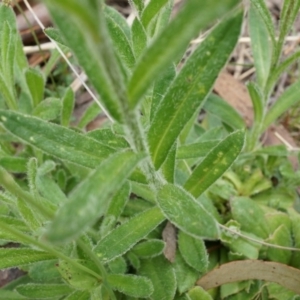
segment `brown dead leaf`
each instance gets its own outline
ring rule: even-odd
[[[197,284],[207,290],[229,283],[246,280],[262,280],[277,283],[294,292],[300,295],[300,270],[277,262],[268,262],[256,260],[244,260],[242,261],[237,261],[224,264],[208,273],[197,281]]]

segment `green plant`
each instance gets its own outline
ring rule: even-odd
[[[131,28],[120,14],[100,1],[44,0],[58,29],[46,29],[47,34],[66,51],[71,50],[100,97],[99,104],[110,118],[105,127],[86,133],[81,129],[100,109],[93,105],[77,128],[70,126],[70,120],[74,105],[74,93],[68,87],[59,98],[50,97],[44,99],[46,75],[42,70],[29,68],[23,53],[12,10],[3,4],[0,8],[0,48],[1,135],[0,182],[3,189],[1,193],[0,236],[2,242],[19,242],[20,248],[0,248],[0,268],[21,267],[29,273],[0,290],[0,297],[4,299],[130,299],[134,298],[169,299],[211,299],[218,296],[218,288],[208,292],[199,286],[195,288],[195,282],[209,270],[229,260],[263,258],[289,264],[292,254],[291,250],[268,247],[284,244],[285,248],[299,247],[298,213],[288,203],[281,212],[269,206],[262,207],[247,196],[257,195],[257,185],[270,188],[269,182],[258,170],[245,185],[242,181],[250,175],[245,168],[253,155],[266,155],[263,148],[260,153],[245,152],[237,159],[244,146],[245,133],[243,121],[236,112],[210,93],[215,80],[227,61],[238,40],[243,13],[238,0],[206,1],[189,0],[174,19],[169,21],[173,1],[151,0],[147,6],[140,0],[130,1],[137,14]],[[260,281],[222,285],[219,297],[234,299],[238,291],[247,298],[248,292],[254,297],[261,291],[268,293]],[[161,237],[168,220],[178,229],[178,249],[169,262],[163,254],[165,243]],[[200,31],[222,18],[179,70],[175,69],[190,41]],[[201,107],[214,111],[214,104],[222,121],[205,133],[196,121]],[[276,109],[267,115],[261,128],[261,106],[255,106],[256,123],[252,132],[260,132],[278,117]],[[284,25],[282,36],[277,45],[272,63],[276,75],[283,41],[290,25]],[[259,81],[270,87],[275,83],[263,71]],[[273,159],[267,169],[263,162],[256,168],[265,171],[277,166]],[[247,146],[257,142],[259,134],[254,133],[255,139],[247,139]],[[271,295],[278,286],[274,284],[267,287]],[[207,119],[209,124],[217,122],[208,112]],[[289,1],[285,1],[285,13],[289,16]],[[211,243],[219,249],[208,254]],[[298,253],[295,252],[293,266],[297,267]],[[262,93],[267,98],[270,92],[267,88]],[[228,209],[228,196],[234,196]],[[290,288],[282,280],[274,281]],[[269,279],[259,276],[251,279]],[[234,162],[233,170],[227,171]],[[275,272],[274,279],[281,277]]]

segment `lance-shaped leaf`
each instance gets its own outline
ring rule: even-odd
[[[199,165],[195,168],[193,172],[184,185],[185,189],[189,191],[194,197],[198,197],[218,179],[232,164],[238,156],[242,149],[244,144],[244,131],[236,131],[228,136],[215,147],[211,150]]]
[[[94,1],[87,2],[82,0],[75,2],[71,0],[59,1],[61,0],[46,0],[45,2],[50,12],[53,19],[60,31],[65,42],[74,53],[82,67],[101,98],[102,103],[110,115],[120,123],[123,119],[123,105],[125,93],[125,86],[123,77],[113,49],[111,40],[106,27],[105,18],[103,10],[103,6]]]
[[[300,88],[300,82],[298,81],[292,85],[286,89],[286,90],[277,100],[270,109],[266,115],[263,125],[263,130],[265,130],[279,117],[292,106],[296,104],[300,101],[300,94],[299,96]]]
[[[0,110],[0,119],[4,127],[10,132],[26,143],[39,149],[46,153],[54,156],[60,159],[64,160],[90,168],[95,168],[103,160],[116,151],[111,148],[97,142],[93,139],[88,137],[73,130],[26,115],[11,111],[4,110]]]
[[[144,27],[147,28],[151,21],[159,12],[164,5],[166,5],[169,0],[153,0],[149,2],[149,3],[145,8],[142,13],[141,20]]]
[[[12,268],[15,267],[27,265],[33,263],[40,261],[55,259],[56,257],[48,253],[32,249],[20,248],[1,248],[0,251],[0,269]]]
[[[167,184],[162,187],[158,194],[157,199],[158,204],[162,211],[169,220],[184,232],[188,234],[197,238],[203,238],[214,239],[218,238],[219,232],[217,224],[213,216],[208,213],[204,208],[201,203],[196,201],[190,194],[180,187],[172,184]]]
[[[153,287],[152,283],[148,278],[140,276],[133,275],[113,274],[109,274],[107,278],[107,281],[110,286],[114,289],[120,291],[120,292],[132,297],[137,298],[148,298],[153,292]]]
[[[151,280],[153,284],[154,290],[153,294],[151,295],[151,299],[156,300],[162,300],[160,299],[169,300],[173,300],[175,295],[176,287],[176,279],[174,271],[172,266],[170,262],[166,260],[163,256],[159,256],[152,259],[146,260],[143,261],[139,270],[139,273],[147,277]]]
[[[73,290],[69,285],[63,284],[26,284],[28,285],[23,284],[25,285],[19,285],[16,289],[18,293],[28,298],[33,299],[46,299],[56,297],[63,297],[61,296],[67,295],[73,291]]]
[[[107,159],[103,163],[72,191],[68,202],[65,203],[60,209],[46,234],[48,239],[53,242],[62,242],[75,238],[96,221],[100,216],[104,214],[108,206],[110,200],[121,187],[124,183],[126,179],[132,172],[143,156],[128,151],[115,154]]]
[[[271,42],[270,44],[268,32],[264,22],[260,14],[252,4],[249,11],[249,22],[251,42],[251,47],[254,59],[254,66],[255,64],[257,82],[262,89],[264,88],[266,83],[268,79],[269,74],[271,65],[272,53]]]
[[[220,71],[226,62],[235,45],[239,35],[242,18],[242,14],[238,13],[237,15],[219,24],[213,31],[192,55],[187,62],[169,89],[156,113],[148,133],[148,141],[153,162],[156,169],[159,168],[166,158],[172,146],[185,126],[203,102],[210,91]]]
[[[106,262],[111,260],[125,253],[131,248],[138,242],[146,236],[153,230],[165,219],[159,208],[155,207],[147,210],[133,217],[127,222],[121,225],[111,232],[101,240],[98,244],[94,249],[94,251],[97,255],[101,261]]]
[[[130,105],[133,109],[136,106],[149,87],[162,71],[172,63],[185,49],[192,38],[198,34],[201,29],[206,26],[217,18],[222,16],[237,4],[238,0],[228,0],[218,1],[204,0],[200,2],[197,0],[189,0],[176,17],[151,45],[141,58],[130,80],[128,90]]]

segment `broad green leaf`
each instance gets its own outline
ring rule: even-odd
[[[184,185],[184,188],[191,193],[194,197],[198,197],[218,179],[232,164],[238,156],[242,149],[244,144],[244,131],[236,131],[228,136],[210,151],[200,164],[193,170],[193,172]]]
[[[203,109],[215,115],[219,118],[220,118],[222,122],[226,123],[229,126],[234,129],[243,129],[245,126],[245,122],[244,120],[238,112],[229,104],[224,100],[218,96],[214,94],[210,94],[207,100],[204,104]]]
[[[73,90],[70,88],[68,88],[64,94],[62,99],[61,114],[61,125],[65,127],[67,127],[70,125],[70,121],[72,116],[73,111],[75,102],[75,96]]]
[[[101,98],[102,103],[105,107],[110,115],[116,120],[122,122],[123,118],[123,105],[125,94],[125,87],[124,80],[118,64],[106,26],[103,10],[104,6],[100,8],[100,4],[93,2],[65,0],[66,1],[54,0],[46,0],[45,2],[51,14],[54,21],[58,27],[61,33],[63,38],[66,43],[74,53],[85,72]]]
[[[23,285],[19,285],[16,289],[16,290],[19,294],[32,299],[46,299],[54,297],[61,297],[65,295],[67,295],[73,291],[68,285],[62,284],[36,284],[32,283],[32,284]]]
[[[115,134],[112,130],[108,128],[103,128],[105,129],[98,129],[91,131],[87,133],[87,136],[92,138],[99,142],[108,146],[115,149],[122,149],[129,148],[129,144],[126,139],[122,136]]]
[[[162,71],[172,63],[184,50],[187,47],[190,40],[198,34],[200,30],[219,17],[221,17],[239,2],[235,0],[227,0],[215,2],[208,0],[202,1],[200,6],[199,0],[189,0],[173,21],[166,27],[145,52],[139,61],[134,71],[128,87],[128,94],[131,108],[134,108],[139,102],[149,87]]]
[[[157,16],[160,10],[167,4],[169,0],[151,0],[145,8],[142,13],[141,17],[141,21],[144,27],[147,28],[153,18]]]
[[[269,297],[274,299],[281,300],[287,300],[285,299],[294,300],[299,300],[300,298],[300,296],[284,287],[280,286],[279,284],[273,283],[268,283],[267,287],[269,295]]]
[[[176,158],[179,159],[197,158],[206,156],[210,151],[220,143],[220,140],[210,140],[212,141],[207,141],[191,144],[184,145],[179,147],[177,151],[177,155]]]
[[[78,128],[82,129],[84,128],[91,122],[100,114],[101,110],[97,103],[96,102],[92,102],[87,108],[81,118],[77,126],[78,126]]]
[[[10,300],[17,300],[28,299],[28,298],[23,296],[19,294],[15,291],[8,290],[2,289],[0,289],[0,297],[1,299]]]
[[[177,284],[177,288],[180,294],[181,294],[187,291],[194,286],[195,283],[199,277],[199,273],[194,269],[189,266],[182,257],[183,256],[179,253],[181,252],[176,252],[175,262],[173,264],[176,277]]]
[[[25,142],[51,155],[64,160],[90,168],[94,168],[98,165],[114,151],[113,149],[97,142],[93,139],[87,137],[74,131],[58,125],[46,122],[37,118],[11,111],[0,110],[0,119],[4,127],[10,132]]]
[[[31,95],[33,107],[35,107],[43,100],[44,90],[44,79],[42,75],[38,70],[31,68],[27,70],[26,69],[25,75],[27,84]]]
[[[203,240],[199,239],[195,239],[195,238],[187,234],[182,231],[180,231],[178,237],[178,246],[181,254],[186,263],[191,267],[202,273],[206,273],[208,266],[208,255],[206,249],[206,247]]]
[[[165,244],[162,240],[154,239],[148,239],[150,240],[143,241],[132,248],[132,250],[135,254],[141,258],[149,258],[160,255],[163,251],[165,246]]]
[[[209,93],[220,71],[226,62],[236,43],[239,34],[242,17],[241,12],[235,16],[220,23],[191,56],[186,63],[179,74],[173,82],[161,103],[153,120],[148,133],[148,139],[150,151],[155,168],[158,170],[166,158],[171,148],[185,126],[203,102]]]
[[[252,4],[249,11],[249,25],[251,41],[251,47],[254,59],[254,63],[256,71],[256,79],[258,84],[261,89],[264,89],[270,72],[272,56],[272,50],[267,29],[261,15],[257,10]]]
[[[106,212],[109,203],[114,194],[119,190],[124,183],[126,179],[132,172],[143,157],[143,155],[138,155],[132,152],[121,152],[109,157],[93,172],[73,190],[69,197],[69,200],[59,209],[55,218],[51,224],[49,229],[46,234],[47,238],[53,242],[64,242],[68,240],[71,240],[78,236]]]
[[[222,243],[228,247],[232,253],[245,257],[249,259],[258,259],[260,248],[261,250],[261,244],[255,243],[250,240],[247,240],[247,238],[240,237],[231,232],[225,230],[221,232],[221,239]],[[239,233],[240,233],[240,224],[234,220],[230,220],[226,225],[231,230],[235,231]],[[254,235],[250,235],[252,234],[242,232],[243,235],[247,237],[256,239],[258,238]]]
[[[254,201],[249,198],[243,197],[237,197],[232,199],[230,203],[232,215],[233,219],[237,221],[241,225],[241,229],[246,232],[255,234],[257,236],[264,239],[269,236],[269,230],[268,225],[265,220],[265,216],[264,212],[260,206]]]
[[[287,247],[291,247],[293,246],[293,242],[291,233],[289,229],[283,224],[282,225],[278,227],[272,235],[267,240],[268,243]],[[279,262],[285,264],[289,264],[292,256],[292,252],[288,250],[280,249],[269,247],[267,253],[268,258],[273,261]]]
[[[201,287],[197,286],[190,290],[188,294],[191,300],[213,300],[213,299],[208,292],[207,292]]]
[[[40,251],[32,249],[20,248],[1,248],[0,251],[0,269],[3,269],[17,267],[31,264],[36,262],[54,259],[55,257],[52,255],[45,252]]]
[[[45,176],[38,176],[36,180],[36,182],[37,188],[41,195],[50,202],[57,205],[61,205],[67,201],[67,198],[55,181],[50,178],[51,177]]]
[[[76,291],[64,298],[62,299],[67,300],[91,300],[91,296],[89,292],[87,291]]]
[[[106,236],[98,243],[94,249],[94,251],[102,262],[107,262],[125,253],[131,248],[138,242],[146,236],[153,230],[165,219],[159,208],[155,207],[156,208],[151,208],[133,217],[128,221],[115,229]]]
[[[166,93],[171,83],[175,77],[176,75],[176,66],[172,65],[163,72],[159,79],[155,81],[153,89],[153,93],[151,103],[151,108],[150,121],[152,121],[156,113],[161,101]]]
[[[148,40],[147,35],[143,26],[138,18],[135,18],[131,27],[132,33],[132,41],[134,52],[136,58],[139,58],[144,50],[147,48],[147,44]]]
[[[11,172],[19,173],[23,173],[26,172],[27,168],[27,164],[28,160],[26,158],[18,157],[12,157],[6,156],[8,157],[1,157],[0,160],[0,166],[4,167],[7,170]]]
[[[266,4],[265,0],[251,0],[251,3],[254,8],[255,6],[255,8],[264,22],[267,29],[273,45],[275,46],[276,43],[275,34],[274,24],[273,23],[271,14]]]
[[[153,292],[153,287],[152,283],[148,278],[129,274],[130,275],[116,274],[109,274],[107,277],[107,281],[108,283],[112,288],[113,289],[117,290],[122,293],[135,298],[148,298]]]
[[[52,260],[44,261],[43,261],[30,265],[28,272],[29,276],[34,282],[39,283],[48,283],[61,282],[61,275],[58,271],[57,266],[57,259]]]
[[[39,118],[47,121],[54,120],[60,116],[62,104],[60,99],[50,97],[52,98],[47,98],[41,102],[35,107],[33,111],[33,115]]]
[[[76,289],[83,290],[90,290],[94,288],[98,285],[98,281],[97,278],[96,278],[91,275],[81,271],[76,268],[69,262],[60,260],[58,264],[57,263],[57,268],[61,275],[64,280],[71,286]],[[91,269],[93,269],[93,263],[89,261],[81,260],[75,260],[82,265]]]
[[[174,224],[180,229],[186,233],[196,238],[217,239],[219,234],[217,223],[213,217],[204,209],[201,203],[197,202],[190,194],[180,187],[170,184],[165,184],[160,190],[157,196],[157,201],[159,206],[166,217]]]
[[[151,295],[151,299],[156,300],[173,300],[175,295],[176,287],[176,280],[174,271],[172,266],[170,262],[166,260],[163,256],[159,256],[148,260],[143,260],[141,266],[139,270],[139,274],[147,277],[153,282],[154,291]]]
[[[127,262],[124,257],[120,256],[121,257],[118,257],[108,263],[108,266],[111,272],[117,274],[125,274],[128,268],[127,266]]]
[[[127,202],[128,202],[131,190],[130,184],[127,180],[121,188],[114,196],[110,202],[108,208],[101,225],[100,232],[105,235],[114,228],[117,223],[118,222],[125,207]]]
[[[300,100],[299,91],[300,93],[300,82],[298,81],[297,81],[286,89],[284,92],[271,107],[267,113],[264,120],[263,125],[263,130],[265,130],[274,122],[285,112],[292,106],[297,104]]]

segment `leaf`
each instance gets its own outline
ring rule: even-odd
[[[45,3],[50,12],[53,19],[59,29],[62,36],[65,42],[74,53],[89,79],[92,84],[100,96],[100,100],[112,118],[122,123],[124,117],[123,110],[124,96],[126,95],[125,88],[124,79],[120,70],[118,62],[106,27],[103,9],[97,2],[93,2],[65,0],[66,1],[54,0],[47,0]]]
[[[246,126],[244,120],[238,112],[229,104],[224,100],[218,96],[216,95],[211,93],[208,97],[207,101],[204,104],[203,109],[215,115],[219,118],[221,119],[221,121],[225,123],[232,128],[237,130],[238,129],[242,129]]]
[[[184,188],[191,193],[194,197],[198,197],[218,179],[232,164],[238,156],[242,149],[244,144],[244,131],[236,131],[228,136],[210,151],[207,155],[198,166],[194,169],[192,173],[184,185]]]
[[[74,292],[66,297],[66,298],[63,299],[65,300],[91,300],[91,296],[89,292],[87,291],[76,291]]]
[[[56,216],[46,234],[47,238],[52,242],[62,242],[69,241],[77,237],[92,224],[102,215],[106,212],[110,200],[113,196],[121,187],[124,183],[126,179],[132,172],[138,163],[143,157],[143,155],[138,155],[132,152],[125,152],[117,153],[107,159],[93,172],[73,190],[69,197],[69,201],[64,204],[58,211]]]
[[[275,33],[274,26],[272,21],[272,17],[268,8],[265,1],[263,0],[251,0],[251,3],[254,8],[255,6],[255,8],[264,22],[267,29],[273,45],[274,47],[276,44]]]
[[[255,123],[259,126],[263,125],[262,124],[265,110],[263,99],[264,99],[262,93],[260,89],[255,83],[251,82],[247,85],[247,86],[250,97],[253,105],[254,117],[254,123]]]
[[[54,256],[44,252],[32,249],[20,248],[1,248],[0,251],[0,269],[3,269],[17,267],[26,265],[34,263],[39,261],[50,260],[55,258]]]
[[[220,143],[220,140],[209,140],[211,141],[207,141],[196,143],[184,145],[179,147],[177,153],[177,159],[185,159],[203,157],[207,155],[210,151]]]
[[[165,70],[159,78],[155,81],[153,89],[153,93],[151,103],[151,108],[150,121],[152,121],[162,100],[175,76],[176,76],[176,67],[172,64],[170,67]]]
[[[171,148],[183,129],[203,102],[209,93],[220,71],[226,62],[236,43],[240,30],[240,26],[242,18],[242,14],[240,13],[233,18],[224,21],[219,24],[191,56],[186,63],[179,74],[173,82],[161,103],[153,120],[148,133],[148,141],[153,162],[156,170],[160,167],[166,158]],[[201,12],[206,10],[202,8]]]
[[[217,223],[213,217],[204,209],[201,203],[197,202],[190,194],[180,187],[170,184],[165,184],[159,191],[157,197],[157,201],[159,206],[166,217],[174,224],[180,229],[186,233],[196,238],[201,238],[214,239],[218,238],[219,234]]]
[[[124,26],[125,24],[122,24],[122,28],[120,22],[116,22],[115,19],[111,18],[110,16],[106,16],[106,21],[109,33],[113,43],[115,51],[119,56],[121,60],[127,68],[132,69],[135,64],[135,57],[130,41],[128,37],[124,31]],[[121,18],[125,19],[120,14],[119,14]],[[127,24],[126,23],[127,27],[129,28]]]
[[[103,128],[105,129],[98,129],[91,131],[87,133],[87,136],[92,138],[99,142],[108,146],[115,149],[121,149],[130,148],[129,144],[126,139],[122,136],[115,134],[112,130],[108,128]]]
[[[169,0],[153,0],[151,1],[150,1],[143,11],[141,17],[141,21],[144,27],[147,28],[150,23],[152,19],[156,17],[161,9],[167,4]]]
[[[244,260],[224,264],[219,267],[214,269],[198,280],[197,285],[202,286],[206,290],[220,286],[227,283],[245,280],[263,280],[271,282],[275,282],[300,295],[300,270],[275,262],[268,262],[256,260]]]
[[[299,102],[300,98],[299,94],[300,90],[300,84],[299,82],[295,82],[295,83],[288,87],[284,92],[271,107],[267,113],[264,120],[263,125],[263,130],[265,130],[274,122],[285,112],[291,107]]]
[[[151,300],[173,300],[175,295],[176,287],[176,280],[174,271],[170,262],[166,260],[163,256],[159,256],[152,259],[142,261],[141,267],[139,270],[139,274],[147,277],[153,282],[154,291],[151,295]]]
[[[187,234],[182,231],[180,231],[178,237],[178,246],[181,254],[183,258],[188,265],[193,268],[199,272],[204,273],[207,271],[209,261],[208,260],[208,255],[206,249],[206,247],[203,240],[199,239],[197,239]]]
[[[57,268],[63,279],[71,286],[76,289],[83,290],[90,290],[98,286],[98,282],[97,278],[93,277],[93,276],[82,271],[80,271],[69,262],[61,260],[60,260],[58,264],[57,263]],[[94,266],[92,262],[83,260],[75,260],[82,265],[91,269],[95,269],[92,267]]]
[[[167,157],[167,158],[162,166],[162,172],[166,180],[170,183],[174,183],[175,172],[176,166],[176,157],[177,147],[177,143],[175,143],[169,153]]]
[[[61,112],[61,100],[57,98],[54,98],[50,97],[52,98],[47,98],[38,104],[33,111],[33,115],[39,118],[47,121],[54,120],[59,117],[59,116]]]
[[[132,33],[132,41],[134,52],[136,58],[139,58],[143,52],[147,47],[147,44],[148,40],[147,35],[143,26],[138,18],[135,18],[131,27]]]
[[[55,260],[44,261],[40,261],[42,262],[35,263],[29,266],[28,274],[31,279],[32,280],[36,283],[46,283],[61,282],[61,275],[58,271],[57,266],[57,259],[53,259]]]
[[[65,92],[62,99],[61,114],[61,125],[67,127],[69,126],[73,111],[74,107],[75,97],[73,90],[70,88],[68,88]]]
[[[245,197],[235,197],[230,203],[233,219],[237,221],[241,225],[241,229],[246,232],[255,234],[255,235],[264,239],[268,237],[269,231],[268,225],[265,220],[265,214],[262,208],[253,200],[249,198]]]
[[[43,100],[44,90],[44,79],[42,75],[38,70],[31,68],[30,68],[25,71],[25,76],[28,87],[31,95],[33,107],[35,107]]]
[[[249,12],[249,24],[251,43],[251,47],[254,59],[254,63],[256,71],[256,79],[259,86],[263,91],[269,76],[271,66],[272,54],[272,50],[267,29],[261,15],[256,9],[252,3]]]
[[[113,152],[113,149],[97,142],[94,140],[76,132],[73,130],[54,124],[26,115],[11,111],[0,110],[0,119],[3,125],[8,131],[22,140],[26,143],[31,145],[49,154],[61,159],[90,168],[94,168],[98,165]]]
[[[163,251],[165,246],[165,244],[163,241],[156,239],[148,239],[150,240],[143,241],[132,248],[132,250],[138,257],[143,258],[149,258],[160,255]]]
[[[267,242],[272,244],[279,245],[287,247],[291,247],[293,246],[293,242],[291,233],[289,229],[283,223],[282,225],[278,227],[272,235],[267,240]],[[270,260],[286,264],[289,264],[292,256],[292,252],[288,250],[281,249],[277,249],[270,247],[269,247],[267,251],[267,255]]]
[[[101,110],[97,103],[96,102],[92,102],[87,108],[84,112],[77,126],[78,126],[78,128],[82,129],[84,128],[91,122],[100,114]]]
[[[68,294],[72,292],[73,291],[68,285],[62,284],[29,284],[25,285],[20,285],[16,287],[16,290],[19,294],[32,299],[46,299],[54,297],[60,297]]]
[[[189,291],[188,294],[191,300],[213,300],[213,298],[204,290],[200,287],[195,287]]]
[[[193,287],[199,275],[197,271],[189,266],[182,257],[180,253],[176,251],[176,256],[175,261],[173,264],[174,269],[176,277],[177,284],[177,288],[180,294],[181,294],[187,291]]]
[[[114,228],[118,221],[129,199],[131,191],[130,182],[126,181],[121,188],[114,196],[110,202],[106,213],[102,222],[100,230],[102,235],[105,235]]]
[[[0,160],[0,166],[4,167],[7,170],[11,172],[19,173],[23,173],[26,172],[27,168],[27,164],[28,160],[26,158],[18,157],[12,157],[9,156],[5,157],[1,157]]]
[[[107,281],[110,286],[114,289],[119,291],[122,293],[132,297],[139,298],[148,298],[153,292],[153,286],[151,282],[148,278],[140,276],[132,275],[113,274],[109,274],[107,277]]]
[[[239,2],[235,0],[228,0],[213,2],[206,0],[201,2],[201,7],[198,0],[189,0],[173,21],[166,27],[145,52],[139,61],[134,71],[128,86],[128,92],[130,105],[132,109],[138,104],[149,87],[162,71],[172,63],[185,49],[192,38],[198,34],[201,29],[205,27],[214,20],[224,15],[228,11],[236,5]]]
[[[99,242],[93,250],[102,262],[107,262],[125,253],[158,226],[164,219],[164,217],[158,208],[154,207],[147,210],[133,217],[128,221],[118,227],[112,231]]]
[[[143,10],[144,8],[144,1],[142,0],[129,0],[129,4],[130,3],[132,7],[136,9],[139,15]]]

